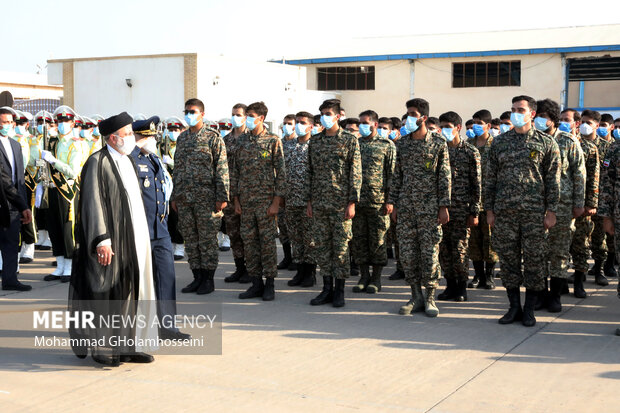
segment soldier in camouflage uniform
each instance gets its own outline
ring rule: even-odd
[[[236,269],[234,273],[225,278],[225,282],[229,282],[250,283],[251,279],[246,268],[244,252],[244,246],[240,231],[241,216],[235,213],[234,203],[231,203],[224,211],[224,217],[227,235],[229,236]],[[229,170],[233,171],[233,161],[239,146],[240,136],[248,131],[245,125],[247,105],[241,103],[237,103],[232,107],[231,121],[233,130],[223,138],[226,145],[229,166]]]
[[[372,294],[381,291],[381,274],[383,267],[387,265],[386,234],[389,228],[389,211],[385,204],[389,196],[389,191],[395,163],[396,153],[395,145],[388,137],[392,122],[388,117],[379,119],[376,112],[369,110],[359,114],[360,123],[359,130],[361,135],[359,141],[362,169],[362,184],[360,197],[353,220],[353,230],[352,249],[354,261],[359,265],[361,276],[357,285],[353,288],[353,292],[365,292]],[[372,277],[369,271],[372,265]]]
[[[282,245],[284,256],[280,263],[277,265],[278,270],[286,269],[290,271],[297,271],[297,266],[293,259],[291,246],[292,241],[289,235],[288,225],[288,221],[286,217],[285,207],[280,209],[277,220],[278,226],[278,236]],[[296,140],[297,136],[295,132],[295,114],[288,114],[283,118],[282,133],[283,146],[287,142]]]
[[[185,120],[190,127],[179,136],[175,156],[175,168],[173,178],[174,189],[171,198],[171,205],[179,214],[179,228],[184,238],[190,267],[194,275],[194,280],[181,292],[198,292],[205,295],[214,291],[214,276],[218,263],[218,251],[217,234],[221,224],[222,210],[229,200],[229,175],[225,144],[217,131],[204,124],[204,103],[194,98],[185,102]]]
[[[441,225],[447,224],[449,220],[448,208],[450,205],[451,175],[448,151],[446,140],[438,134],[430,132],[426,127],[430,107],[426,100],[417,98],[406,102],[408,117],[405,125],[409,133],[398,140],[395,170],[388,203],[393,208],[392,219],[398,222],[397,233],[400,249],[400,256],[405,274],[405,279],[412,289],[412,299],[399,310],[402,315],[424,310],[428,316],[434,317],[440,314],[434,298],[439,276],[439,246],[442,236]],[[426,298],[421,290],[423,285],[426,289]]]
[[[562,308],[560,299],[562,291],[566,288],[570,255],[570,245],[574,229],[574,220],[584,214],[586,174],[585,159],[579,142],[572,134],[558,130],[559,123],[560,107],[558,103],[549,99],[537,101],[537,112],[535,120],[536,129],[553,136],[559,148],[561,161],[560,200],[556,214],[557,218],[556,225],[549,230],[548,273],[550,280],[550,290],[547,297],[541,297],[541,306],[546,304],[549,312],[560,312]]]
[[[481,198],[481,175],[480,154],[474,146],[460,139],[460,132],[462,125],[462,118],[456,112],[446,112],[439,117],[442,135],[448,142],[448,149],[452,183],[451,192],[450,221],[442,226],[443,235],[439,254],[442,270],[447,283],[446,290],[437,296],[439,300],[467,301],[467,283],[469,270],[468,245],[470,234],[470,228],[479,225],[478,216],[480,212]]]
[[[539,293],[544,287],[544,271],[547,254],[547,230],[555,225],[560,192],[560,155],[558,145],[552,137],[533,128],[532,123],[536,109],[536,101],[528,96],[517,96],[512,99],[512,110],[511,121],[515,128],[496,137],[489,151],[487,177],[484,189],[488,224],[493,228],[492,243],[500,258],[500,274],[510,302],[510,310],[499,320],[499,324],[508,324],[521,319],[523,326],[535,326],[534,309]],[[526,299],[522,309],[519,288],[522,283],[526,288]]]
[[[263,102],[255,102],[247,107],[246,124],[248,131],[239,137],[239,145],[233,161],[232,186],[236,213],[242,216],[240,226],[248,272],[252,279],[252,286],[245,292],[239,295],[240,299],[260,297],[265,301],[275,300],[274,280],[277,275],[276,219],[286,186],[286,177],[282,144],[277,135],[270,133],[264,125],[268,110]],[[262,276],[267,279],[263,282]]]
[[[297,274],[288,282],[289,286],[311,287],[315,284],[316,261],[314,255],[314,242],[312,238],[313,228],[313,219],[306,215],[306,204],[303,194],[304,182],[308,167],[308,153],[311,129],[313,125],[313,115],[307,112],[300,112],[295,115],[295,139],[284,140],[283,148],[285,159],[287,182],[285,204],[287,225],[292,247],[292,259],[297,268]]]
[[[308,169],[304,185],[304,199],[307,203],[307,215],[314,218],[315,256],[323,277],[323,288],[320,294],[309,303],[312,305],[322,305],[331,302],[334,307],[344,307],[344,291],[345,279],[349,276],[350,268],[348,243],[352,236],[352,219],[355,214],[355,204],[359,201],[362,178],[360,152],[357,138],[339,127],[340,100],[330,99],[322,103],[319,109],[321,113],[321,123],[325,129],[311,138],[308,153]]]

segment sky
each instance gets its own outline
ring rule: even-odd
[[[566,0],[562,1],[453,1],[437,0],[426,2],[411,0],[331,0],[296,1],[268,0],[208,0],[204,1],[124,0],[91,1],[87,0],[32,0],[10,1],[5,0],[0,3],[0,14],[4,17],[0,29],[4,44],[4,59],[0,59],[0,71],[35,73],[45,69],[47,59],[193,52],[261,60],[278,59],[294,56],[320,57],[321,47],[343,44],[350,40],[371,37],[385,37],[387,43],[392,36],[424,34],[454,33],[610,24],[620,24],[620,16],[617,12],[617,0],[585,1]]]

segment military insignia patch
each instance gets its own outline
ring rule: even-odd
[[[532,160],[536,160],[538,156],[538,151],[532,150],[530,153],[530,157]]]
[[[604,159],[603,165],[604,167],[608,167],[609,165],[609,161],[607,158],[605,161]]]
[[[268,158],[270,154],[269,153],[267,150],[265,150],[261,152],[261,157],[265,159],[266,158]]]
[[[425,165],[426,169],[429,169],[429,171],[432,167],[432,160],[431,162],[430,160],[426,162]]]

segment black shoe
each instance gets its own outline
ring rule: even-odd
[[[33,262],[33,258],[27,257],[21,257],[19,260],[19,264],[26,264],[31,263]]]
[[[360,272],[360,278],[358,282],[351,290],[356,293],[360,293],[365,291],[370,281],[370,268],[367,264],[363,264],[359,266]]]
[[[144,353],[134,353],[136,354],[125,355],[121,355],[120,358],[120,362],[135,363],[150,363],[154,361],[154,357],[148,354]]]
[[[508,312],[502,317],[497,321],[501,324],[510,324],[516,321],[521,321],[523,317],[523,311],[521,307],[520,298],[520,293],[519,288],[513,288],[509,289],[506,289],[510,305]]]
[[[583,272],[579,271],[575,271],[574,276],[574,297],[582,299],[587,297],[587,294],[583,286],[583,282],[585,278],[585,274]]]
[[[244,258],[235,258],[234,260],[236,268],[236,271],[227,277],[223,280],[227,283],[234,282],[239,282],[241,278],[244,274],[247,275],[247,270],[245,264]]]
[[[344,291],[345,283],[345,279],[336,279],[335,284],[332,303],[333,307],[338,307],[336,308],[343,307],[345,304]]]
[[[389,280],[400,280],[405,279],[405,275],[403,271],[397,269],[393,274],[388,277]]]
[[[183,259],[184,257],[185,256],[175,255],[174,256],[174,261],[178,261]]]
[[[310,301],[310,304],[314,306],[327,304],[333,302],[333,296],[334,290],[333,281],[334,283],[333,277],[329,276],[323,276],[323,288],[320,294],[316,297]]]
[[[268,277],[265,281],[262,297],[263,302],[264,301],[273,301],[275,297],[275,293],[274,278],[272,277]]]
[[[373,265],[372,268],[372,274],[369,282],[366,288],[366,293],[371,294],[375,294],[381,291],[382,286],[381,283],[381,277],[383,266]]]
[[[468,297],[467,296],[467,281],[465,280],[460,280],[456,282],[456,285],[454,301],[458,302],[462,302],[467,301]]]
[[[561,278],[552,277],[550,281],[550,289],[548,299],[547,310],[552,313],[557,313],[562,311],[561,298],[561,293],[564,286],[567,286],[566,280]]]
[[[263,296],[264,284],[261,276],[252,277],[252,285],[244,292],[239,294],[239,299],[249,299]]]
[[[120,365],[120,361],[118,357],[113,357],[102,355],[92,355],[92,359],[96,362],[103,365],[111,367],[117,367]]]
[[[437,300],[445,301],[454,299],[456,297],[457,291],[456,292],[457,283],[455,279],[446,279],[446,283],[447,283],[446,289],[437,296]]]
[[[277,269],[279,270],[288,269],[289,265],[292,263],[291,246],[290,242],[287,242],[282,244],[284,255],[284,257],[282,261],[277,265]]]
[[[527,327],[532,327],[536,324],[536,320],[534,314],[534,309],[536,302],[539,293],[535,291],[527,289],[526,294],[525,301],[523,307],[523,311],[522,324]]]
[[[485,273],[484,268],[484,261],[472,261],[475,272],[473,279],[468,283],[467,288],[476,288],[480,285],[480,280],[483,278]]]
[[[17,281],[17,283],[12,285],[4,285],[2,286],[2,290],[13,291],[30,291],[32,288],[32,286],[25,284],[20,283],[22,282]]]
[[[159,337],[163,340],[178,340],[180,341],[192,339],[190,334],[183,333],[177,330],[178,331],[174,331],[167,329],[163,328],[159,330]]]
[[[537,298],[535,303],[534,308],[535,311],[539,311],[543,309],[543,308],[547,308],[549,296],[549,281],[547,277],[545,275],[544,280],[544,287],[542,291],[537,292]]]
[[[69,276],[60,276],[60,279],[61,283],[66,283],[70,282],[71,277]]]
[[[613,278],[618,276],[614,263],[615,263],[615,258],[613,254],[608,254],[608,258],[605,262],[603,270],[606,277],[610,277]]]
[[[194,276],[194,280],[180,291],[183,293],[192,293],[197,291],[199,286],[200,286],[202,279],[202,274],[201,269],[192,269],[192,272]]]
[[[316,283],[316,264],[313,264],[303,263],[306,267],[304,275],[304,279],[302,280],[301,287],[305,288],[314,286]]]
[[[609,283],[606,277],[603,275],[602,268],[603,263],[599,260],[596,260],[593,269],[592,269],[594,273],[593,274],[595,278],[595,283],[600,286],[607,286]]]
[[[292,279],[287,282],[288,287],[289,286],[297,286],[301,285],[306,275],[307,268],[305,263],[300,263],[302,264],[297,265],[297,272],[293,277]]]
[[[484,288],[490,290],[495,289],[496,287],[494,279],[494,271],[495,263],[493,262],[486,262],[485,265],[485,281]]]
[[[43,279],[45,281],[51,281],[60,280],[60,276],[54,275],[52,274],[48,274],[50,275],[46,275]]]
[[[202,269],[201,271],[203,276],[200,284],[196,291],[197,295],[202,295],[211,293],[215,290],[214,283],[214,276],[215,270]]]

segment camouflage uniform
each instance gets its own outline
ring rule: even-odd
[[[588,271],[589,246],[590,244],[589,240],[594,226],[590,216],[581,216],[575,220],[575,229],[570,249],[570,253],[572,257],[575,270],[585,273]],[[585,198],[585,207],[597,208],[599,195],[599,176],[600,166],[597,146],[592,142],[582,139],[581,142],[581,147],[584,154],[586,173]]]
[[[352,250],[354,261],[360,265],[370,265],[383,266],[387,265],[387,255],[385,237],[390,221],[389,216],[384,213],[384,204],[389,196],[389,190],[394,169],[396,151],[394,143],[387,138],[382,138],[376,133],[374,137],[359,138],[359,142],[362,170],[362,184],[360,196],[352,226],[353,231]]]
[[[573,215],[573,208],[583,208],[585,200],[586,176],[585,160],[581,146],[577,139],[570,134],[558,130],[554,136],[559,148],[561,161],[560,198],[557,209],[557,221],[555,226],[549,230],[549,276],[553,278],[568,278],[567,270],[570,257],[569,255],[571,239],[575,229]]]
[[[243,240],[246,264],[249,275],[255,277],[275,278],[277,274],[276,219],[267,215],[267,211],[275,196],[284,197],[286,180],[284,158],[281,140],[265,128],[259,135],[254,135],[248,131],[240,136],[237,151],[233,160],[232,183],[232,192],[234,197],[238,197],[242,210],[240,226],[241,236]]]
[[[240,227],[241,217],[235,213],[234,203],[230,202],[224,210],[224,217],[226,232],[230,239],[231,248],[233,252],[233,258],[240,259],[244,257],[244,246],[240,231]],[[233,168],[233,160],[238,149],[240,136],[233,136],[232,132],[227,135],[224,138],[227,153],[229,170],[232,172]]]
[[[481,168],[479,151],[471,144],[461,141],[456,147],[448,146],[452,186],[451,191],[451,206],[449,210],[450,221],[442,227],[443,236],[441,241],[439,255],[443,274],[446,279],[453,279],[459,281],[468,281],[469,265],[467,252],[470,230],[467,225],[468,216],[476,217],[480,214],[481,200]]]
[[[596,261],[605,262],[607,258],[607,253],[610,248],[613,254],[613,239],[611,239],[608,246],[606,242],[606,238],[613,238],[606,235],[603,229],[603,218],[598,213],[591,218],[594,225],[594,228],[591,235],[591,246],[592,258]],[[606,155],[611,143],[605,139],[598,136],[597,135],[593,142],[597,146],[599,157],[600,165],[600,169],[602,172],[609,162]]]
[[[345,220],[345,209],[350,202],[355,203],[359,202],[362,178],[360,151],[357,137],[340,128],[335,136],[329,136],[323,131],[311,138],[308,153],[308,169],[304,184],[304,201],[311,202],[314,220],[315,256],[323,277],[333,276],[336,280],[348,278],[350,271],[350,263],[348,243],[352,236],[352,225],[351,220]]]
[[[620,229],[620,181],[618,176],[620,172],[620,143],[613,143],[606,154],[607,164],[604,171],[601,175],[601,191],[598,209],[598,216],[602,218],[611,218],[616,230]],[[620,258],[618,253],[620,250],[620,245],[614,245],[614,251],[616,255],[616,259]],[[620,284],[618,287],[618,293],[620,298]],[[618,239],[618,237],[613,238]]]
[[[492,249],[491,240],[491,227],[487,224],[486,213],[483,208],[484,200],[484,194],[482,194],[481,209],[479,216],[479,222],[477,226],[470,228],[469,250],[468,250],[471,261],[484,261],[493,264],[497,262],[498,258],[496,252]],[[480,147],[476,145],[476,138],[470,138],[467,142],[473,146],[479,151],[480,155],[482,182],[483,187],[486,179],[486,167],[489,149],[493,141],[493,137],[489,135],[485,145]]]
[[[225,144],[217,131],[205,125],[195,134],[189,129],[181,133],[177,141],[177,147],[175,155],[175,168],[173,178],[174,187],[171,200],[176,202],[179,219],[179,228],[184,238],[190,269],[197,269],[216,270],[218,263],[218,249],[217,236],[221,223],[221,213],[214,213],[216,202],[229,202],[229,175]]]
[[[556,212],[560,195],[560,155],[558,145],[551,136],[532,128],[525,134],[520,134],[513,129],[495,138],[490,148],[487,163],[487,177],[484,188],[485,198],[485,210],[494,212],[496,217],[492,240],[493,246],[500,258],[500,273],[504,287],[508,289],[518,288],[522,283],[528,290],[541,291],[544,287],[544,270],[546,258],[547,234],[544,225],[545,211]]]
[[[425,137],[419,140],[413,139],[411,134],[402,137],[396,142],[397,151],[395,171],[388,202],[397,208],[397,234],[399,241],[401,259],[407,283],[412,286],[418,284],[434,291],[438,284],[439,272],[438,254],[443,231],[437,221],[439,207],[450,207],[451,175],[448,151],[446,140],[438,134],[428,131]]]
[[[292,254],[293,262],[297,264],[303,263],[312,264],[316,264],[313,252],[314,248],[314,242],[312,236],[314,218],[309,218],[306,213],[307,209],[307,204],[304,199],[303,194],[304,182],[308,167],[308,157],[309,141],[302,143],[296,138],[284,142],[283,147],[286,169],[287,186],[286,189],[286,219],[288,223],[288,232],[292,245]]]

